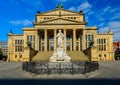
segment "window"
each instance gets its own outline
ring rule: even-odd
[[[99,40],[99,45],[100,43],[100,38]]]
[[[70,51],[70,42],[67,42],[67,51]]]
[[[44,43],[42,43],[42,51],[44,51]]]
[[[101,44],[103,44],[103,39],[101,39]]]
[[[106,45],[104,45],[104,51],[106,51]]]
[[[92,34],[91,36],[91,40],[94,40],[94,36]]]
[[[15,44],[17,44],[17,40],[15,40]]]
[[[88,46],[87,45],[87,41],[86,44],[86,49]]]
[[[15,58],[17,58],[17,55],[15,55]]]
[[[15,52],[17,52],[17,46],[15,46]]]
[[[76,42],[76,48],[77,52],[79,47],[78,46],[78,42]]]
[[[67,40],[70,40],[70,35],[67,35]]]
[[[104,57],[106,57],[106,54],[104,54]]]
[[[52,36],[50,36],[50,40],[54,40],[54,37]]]
[[[78,40],[78,38],[80,37],[76,36],[76,40]]]
[[[35,41],[35,35],[33,35],[33,41]]]
[[[54,43],[52,41],[50,44],[50,51],[53,51],[54,49]]]
[[[22,58],[22,55],[20,55],[20,58]]]
[[[104,39],[104,44],[106,44],[106,39]]]
[[[99,57],[101,57],[101,54],[99,54]]]
[[[44,36],[42,36],[42,40],[44,40]]]
[[[88,39],[90,42],[90,35],[88,35]]]
[[[88,42],[88,47],[90,47],[90,42]]]
[[[44,17],[44,20],[46,20],[46,17]]]
[[[86,42],[87,40],[87,35],[85,36],[86,38]]]

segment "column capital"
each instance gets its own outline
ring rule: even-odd
[[[65,31],[68,29],[63,29]]]
[[[57,31],[57,29],[52,29],[55,31]]]
[[[78,29],[74,28],[73,31],[76,31]]]
[[[49,29],[44,29],[42,30],[47,31]]]

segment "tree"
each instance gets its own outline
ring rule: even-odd
[[[0,60],[2,60],[3,56],[3,54],[0,48]]]

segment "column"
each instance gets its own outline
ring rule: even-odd
[[[35,39],[35,50],[39,51],[38,50],[39,48],[38,47],[38,32],[36,28]]]
[[[38,37],[39,35],[39,43],[38,41],[39,47],[38,46],[39,50],[40,52],[41,50],[41,42],[40,31]]]
[[[47,29],[45,29],[44,32],[45,38],[44,40],[45,42],[44,41],[45,49],[44,51],[47,51]]]
[[[64,29],[64,48],[66,51],[66,29]]]
[[[73,29],[73,50],[76,51],[76,29]]]
[[[54,29],[54,51],[56,48],[56,29]]]
[[[85,50],[86,48],[86,42],[85,37],[86,33],[85,35],[85,30],[83,29],[82,42],[82,50]]]
[[[79,40],[78,45],[78,49],[80,52],[80,37],[79,35],[78,42]]]
[[[70,51],[72,51],[72,36],[70,34]]]

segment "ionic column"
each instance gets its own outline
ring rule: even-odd
[[[45,37],[44,41],[45,49],[44,51],[47,51],[47,29],[45,29],[44,32]]]
[[[76,51],[76,29],[73,29],[73,50]]]
[[[56,48],[56,29],[54,29],[54,51]]]
[[[66,29],[64,29],[64,48],[66,51]]]

